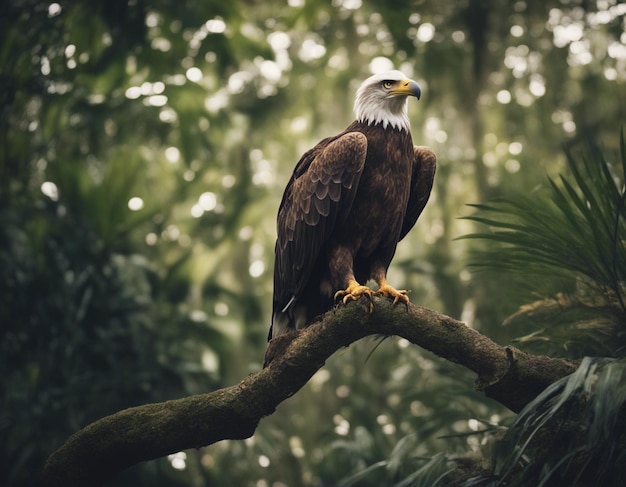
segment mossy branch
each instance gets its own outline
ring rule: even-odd
[[[266,353],[266,368],[243,379],[239,384],[213,392],[161,403],[145,405],[124,410],[90,424],[70,437],[47,461],[41,479],[42,487],[81,485],[101,485],[116,473],[137,463],[157,458],[186,449],[198,448],[226,439],[243,439],[252,436],[260,420],[271,414],[280,403],[297,392],[334,352],[366,336],[376,334],[400,336],[444,358],[474,371],[477,375],[476,388],[514,411],[519,411],[548,385],[576,369],[577,363],[561,359],[529,355],[511,347],[500,346],[475,330],[452,318],[430,309],[412,305],[393,305],[386,298],[375,298],[372,314],[365,299],[338,308],[325,314],[318,322],[301,331],[281,336],[271,342]]]

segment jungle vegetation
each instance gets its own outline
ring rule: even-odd
[[[373,71],[394,66],[420,82],[423,99],[409,107],[414,142],[432,147],[439,157],[434,192],[418,224],[399,247],[388,279],[398,287],[411,289],[411,301],[455,318],[501,345],[581,363],[576,373],[552,384],[519,415],[473,388],[474,374],[400,338],[365,338],[334,354],[305,387],[262,421],[251,439],[226,441],[141,463],[113,477],[107,486],[190,486],[471,485],[542,485],[559,478],[585,485],[616,485],[623,478],[626,320],[625,150],[622,126],[626,120],[626,5],[616,0],[466,0],[458,2],[335,0],[148,2],[141,0],[56,1],[8,0],[0,13],[0,449],[0,484],[14,486],[32,485],[49,457],[69,436],[93,421],[129,407],[184,397],[227,387],[262,368],[270,317],[275,216],[283,189],[299,156],[320,139],[339,132],[352,120],[352,98],[357,85]],[[542,427],[552,419],[568,425],[569,442],[553,449]],[[454,462],[475,468],[464,478],[449,477]]]

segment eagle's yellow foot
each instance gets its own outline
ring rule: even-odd
[[[380,284],[378,290],[373,294],[376,296],[386,296],[393,299],[393,305],[400,301],[407,305],[409,304],[409,299],[407,295],[409,291],[407,290],[397,290],[390,285],[384,280]]]
[[[366,286],[361,285],[355,280],[350,280],[346,289],[338,291],[334,296],[335,301],[341,300],[343,304],[347,304],[351,300],[357,300],[364,295],[368,297],[369,301],[369,308],[370,314],[373,310],[373,306],[372,297],[374,293],[373,290]]]

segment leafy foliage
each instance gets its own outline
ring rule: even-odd
[[[626,224],[624,181],[626,173],[626,150],[622,133],[621,156],[618,166],[614,167],[595,149],[591,156],[578,159],[568,152],[568,160],[573,180],[561,175],[560,184],[550,179],[549,191],[532,195],[498,200],[486,205],[472,205],[479,211],[468,219],[489,227],[490,231],[472,234],[464,238],[482,239],[496,244],[474,258],[477,266],[491,268],[531,282],[536,293],[559,289],[560,293],[523,306],[504,322],[508,324],[529,323],[544,323],[544,328],[520,339],[522,343],[545,341],[557,342],[576,353],[623,355],[626,344]],[[546,323],[553,323],[548,329]]]
[[[2,393],[2,469],[9,485],[20,485],[39,469],[45,459],[45,452],[53,449],[73,431],[88,422],[132,404],[138,404],[167,395],[180,394],[183,390],[180,377],[171,364],[163,361],[163,344],[158,341],[150,308],[153,302],[151,281],[154,277],[146,259],[139,255],[123,254],[109,251],[90,229],[63,212],[59,206],[51,202],[39,201],[39,207],[26,214],[16,211],[2,211],[2,238],[10,250],[1,254],[0,314],[12,317],[4,323],[0,368],[5,386]]]
[[[499,306],[512,306],[507,286],[484,283],[462,268],[465,245],[450,238],[471,231],[470,222],[455,219],[464,203],[534,186],[540,168],[552,174],[563,161],[555,147],[564,139],[588,134],[616,146],[610,135],[623,113],[622,12],[616,2],[436,2],[308,1],[228,2],[57,1],[8,0],[0,17],[0,355],[3,378],[0,476],[12,485],[29,485],[44,458],[70,433],[98,416],[133,404],[198,392],[229,383],[261,365],[269,314],[274,218],[282,190],[298,157],[315,142],[342,129],[350,122],[354,88],[369,72],[392,64],[419,80],[426,95],[410,112],[415,142],[432,146],[440,158],[435,193],[417,227],[399,247],[391,277],[399,286],[412,289],[411,299],[461,318],[506,343],[512,327],[498,328]],[[290,485],[333,484],[367,469],[363,482],[419,482],[413,471],[439,471],[442,450],[451,454],[478,449],[478,440],[469,424],[497,424],[507,416],[473,391],[457,369],[389,340],[366,361],[371,344],[353,348],[328,366],[329,377],[296,395],[248,441],[227,443],[137,467],[118,479],[131,485],[240,485],[284,482]],[[541,292],[535,299],[555,298],[550,306],[573,313],[588,312],[589,281],[581,282],[582,296],[571,279],[562,296]],[[579,343],[570,328],[560,327],[559,343]],[[586,338],[614,335],[602,320]],[[550,341],[536,339],[538,323],[531,324],[528,341],[553,348]],[[615,345],[600,337],[608,355]]]
[[[473,479],[463,484],[467,486],[496,486],[597,485],[615,486],[623,484],[625,459],[624,444],[626,440],[626,432],[623,413],[626,406],[626,363],[622,360],[590,358],[586,357],[575,373],[551,385],[521,412],[503,439],[494,459],[495,470],[491,476]]]

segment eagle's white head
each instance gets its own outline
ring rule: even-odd
[[[399,130],[404,129],[409,130],[409,122],[407,112],[408,96],[414,96],[419,100],[421,93],[419,85],[415,81],[408,79],[401,71],[393,70],[371,76],[363,82],[357,91],[354,108],[357,120],[372,125],[381,123],[385,129],[390,126]]]

